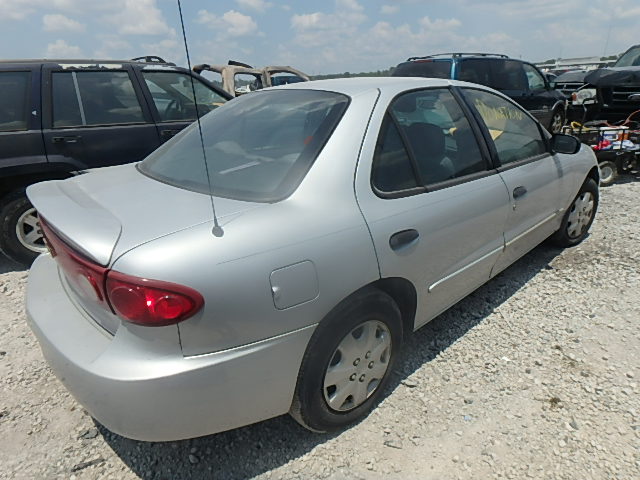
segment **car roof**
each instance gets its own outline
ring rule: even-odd
[[[70,65],[119,65],[126,64],[147,66],[151,66],[155,65],[160,66],[175,66],[175,64],[168,62],[134,60],[94,59],[88,59],[14,59],[0,60],[0,65],[26,64],[30,65],[35,64],[47,64]]]
[[[358,77],[354,78],[343,78],[320,80],[290,84],[284,86],[272,87],[276,89],[286,88],[289,89],[309,89],[331,91],[348,95],[353,96],[375,89],[383,89],[400,90],[416,88],[433,87],[446,87],[452,85],[466,85],[466,82],[461,82],[452,80],[436,78],[412,77]]]

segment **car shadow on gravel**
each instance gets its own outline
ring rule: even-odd
[[[184,441],[161,443],[141,442],[127,439],[111,432],[96,422],[96,426],[110,447],[132,471],[144,480],[172,478],[208,479],[213,478],[235,479],[250,478],[279,467],[307,453],[315,447],[340,434],[317,434],[308,432],[286,415],[248,426],[217,434]],[[391,393],[400,383],[425,364],[431,361],[488,316],[539,272],[547,267],[561,251],[542,244],[475,292],[416,332],[406,343],[385,396]]]
[[[12,261],[0,254],[0,274],[3,274],[13,272],[19,272],[26,271],[28,268],[23,265],[19,264]]]

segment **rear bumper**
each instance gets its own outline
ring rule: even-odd
[[[27,293],[27,319],[41,346],[44,356],[59,379],[90,414],[112,431],[129,438],[148,441],[166,441],[202,436],[246,425],[285,413],[289,410],[302,357],[316,325],[248,345],[207,355],[184,357],[179,346],[176,326],[153,328],[123,324],[112,337],[84,315],[68,297],[62,285],[56,264],[49,255],[42,255],[34,263],[30,272]]]

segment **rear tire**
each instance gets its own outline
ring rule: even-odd
[[[309,430],[323,432],[339,430],[365,417],[375,406],[381,397],[388,382],[402,342],[402,323],[400,311],[393,299],[384,292],[371,288],[358,293],[339,305],[319,324],[310,341],[302,361],[290,414],[296,421]]]
[[[560,247],[570,247],[578,244],[583,241],[586,237],[595,217],[599,201],[599,195],[597,183],[589,177],[582,186],[578,194],[566,212],[559,230],[550,239],[554,244]]]
[[[8,257],[14,261],[23,265],[29,266],[39,254],[45,252],[46,248],[40,226],[37,220],[36,211],[27,198],[24,190],[17,190],[4,197],[0,206],[0,250]]]

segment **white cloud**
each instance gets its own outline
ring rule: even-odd
[[[74,45],[70,45],[65,41],[61,39],[57,39],[54,43],[49,43],[47,46],[45,57],[50,59],[55,58],[80,58],[84,56],[82,51],[80,47]]]
[[[86,30],[85,25],[62,14],[48,14],[43,16],[43,26],[45,31],[50,32],[82,32]]]
[[[236,2],[240,8],[243,8],[257,11],[258,12],[263,13],[269,8],[273,6],[273,3],[262,0],[236,0]]]
[[[252,17],[233,10],[228,11],[220,16],[214,14],[206,10],[199,10],[196,22],[205,25],[210,28],[218,31],[218,38],[235,37],[245,36],[259,33],[257,24]]]
[[[107,7],[117,12],[106,15],[106,20],[116,26],[118,33],[128,35],[162,35],[171,33],[171,29],[164,20],[162,13],[156,4],[156,0],[117,0],[109,3]]]
[[[335,11],[331,13],[316,12],[305,14],[294,14],[291,18],[291,27],[296,33],[295,42],[310,47],[330,46],[340,48],[343,42],[347,42],[358,34],[358,26],[366,21],[367,17],[363,12],[363,7],[355,0],[335,0]]]
[[[381,14],[388,15],[394,14],[398,12],[399,8],[397,5],[382,5],[380,12]]]

